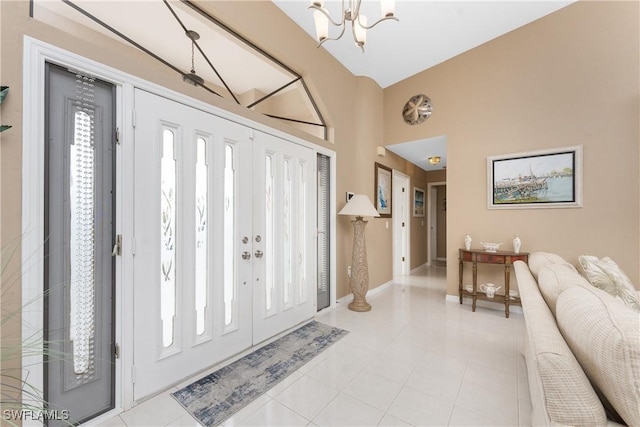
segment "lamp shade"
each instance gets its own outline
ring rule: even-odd
[[[362,194],[357,194],[352,197],[339,213],[339,215],[366,216],[379,217],[380,215],[367,196]]]

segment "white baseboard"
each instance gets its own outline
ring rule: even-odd
[[[382,292],[391,286],[394,282],[395,281],[391,280],[375,288],[368,291],[366,295],[366,297],[373,297],[378,294]],[[351,293],[337,300],[338,303],[347,303],[352,301],[353,297]]]
[[[476,306],[491,309],[498,310],[504,312],[504,304],[499,302],[494,302],[483,300],[477,300]],[[455,303],[459,304],[460,300],[458,295],[450,295],[446,294],[446,301],[451,303]],[[523,314],[522,307],[517,305],[510,305],[509,308],[510,313],[513,312]],[[469,298],[463,298],[463,305],[471,305],[473,301]]]

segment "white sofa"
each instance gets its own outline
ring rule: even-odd
[[[570,264],[558,255],[538,252],[530,255],[528,265],[520,260],[514,264],[527,330],[527,343],[525,352],[532,406],[531,425],[556,425],[589,426],[625,424],[631,426],[640,426],[640,313],[610,294],[595,287]],[[640,297],[640,293],[634,292],[634,297]]]

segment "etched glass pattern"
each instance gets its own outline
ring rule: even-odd
[[[266,271],[265,284],[265,308],[268,314],[273,310],[273,300],[275,289],[275,285],[274,274],[275,270],[274,261],[274,212],[274,187],[273,164],[273,160],[271,155],[267,155],[265,167],[265,240],[265,255],[264,255]]]
[[[165,129],[163,133],[161,167],[161,242],[160,246],[161,262],[161,307],[162,339],[163,347],[168,348],[174,343],[174,322],[176,310],[176,276],[175,272],[176,266],[176,215],[175,211],[176,205],[176,165],[174,145],[175,137],[173,130]]]
[[[234,164],[234,148],[229,145],[225,146],[224,191],[224,268],[224,322],[226,326],[231,325],[234,320],[234,316],[236,275],[235,255],[236,257],[235,242],[236,219],[235,212],[235,196],[236,180]]]
[[[205,331],[205,325],[207,302],[208,276],[207,260],[208,250],[207,240],[208,228],[208,192],[206,152],[205,138],[199,137],[196,142],[195,188],[195,282],[195,291],[196,331],[197,335],[202,335]]]
[[[75,113],[73,142],[70,147],[70,195],[70,319],[69,332],[73,347],[73,368],[76,375],[83,377],[90,377],[94,370],[95,320],[95,222],[95,156],[93,143],[94,111],[86,107],[80,107]],[[87,97],[86,88],[83,95]]]
[[[285,158],[284,162],[283,175],[284,179],[283,192],[283,254],[284,290],[283,300],[285,307],[289,305],[291,298],[292,275],[293,265],[292,261],[293,255],[293,248],[291,236],[292,226],[291,201],[292,186],[291,169],[290,160]]]
[[[307,178],[306,179],[308,166],[305,162],[299,162],[299,182],[298,189],[299,193],[298,200],[299,205],[298,214],[298,249],[299,253],[298,258],[298,278],[299,302],[304,302],[307,298],[306,284],[307,278],[307,271],[306,267],[307,263],[306,257],[307,239],[307,198],[306,194],[307,190],[306,186]]]

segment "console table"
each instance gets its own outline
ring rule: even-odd
[[[505,316],[509,318],[509,306],[512,304],[517,305],[521,305],[520,297],[509,297],[510,269],[514,262],[520,260],[528,264],[528,253],[518,253],[506,251],[489,252],[482,250],[473,250],[459,249],[459,291],[460,305],[465,297],[472,298],[472,311],[475,312],[477,299],[482,300],[503,303],[505,307]],[[478,264],[484,264],[503,265],[505,274],[504,285],[504,295],[497,294],[492,298],[487,297],[485,294],[478,291],[477,278],[477,272]],[[463,283],[463,267],[465,262],[472,262],[473,273],[472,284],[473,288],[472,292],[465,291]]]

